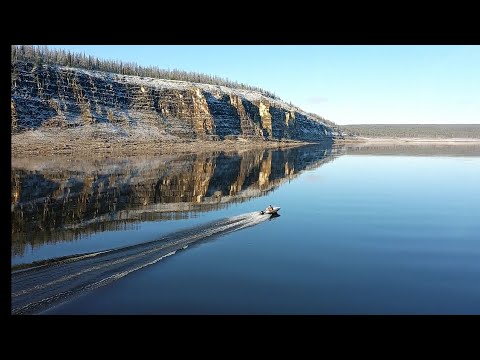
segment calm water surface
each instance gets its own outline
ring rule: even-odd
[[[171,239],[187,239],[188,246],[157,261],[153,257],[140,263],[140,251],[133,247],[131,267],[93,278],[92,274],[106,261],[76,269],[75,277],[61,278],[50,269],[45,270],[50,282],[42,288],[45,293],[36,295],[35,280],[36,269],[24,272],[25,290],[16,287],[18,274],[12,274],[12,300],[24,304],[53,296],[59,283],[76,294],[33,311],[46,314],[480,314],[480,152],[448,148],[394,149],[326,149],[318,147],[305,147],[301,149],[252,151],[239,154],[201,154],[193,156],[96,162],[63,162],[59,160],[41,163],[18,159],[12,160],[12,265],[145,243],[167,236]],[[270,205],[282,206],[279,218],[261,218],[251,213]],[[97,285],[107,275],[110,281],[104,286]]]

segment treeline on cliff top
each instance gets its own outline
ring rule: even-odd
[[[273,93],[257,87],[248,85],[216,76],[193,72],[184,71],[176,69],[171,70],[161,69],[155,66],[150,66],[144,67],[132,62],[124,62],[117,60],[105,60],[92,56],[68,51],[61,49],[52,49],[45,46],[19,45],[13,45],[11,48],[11,59],[12,63],[19,61],[30,61],[40,64],[54,64],[59,65],[121,74],[126,75],[149,77],[161,79],[185,81],[224,86],[232,88],[255,91],[272,98],[280,100],[280,98]]]

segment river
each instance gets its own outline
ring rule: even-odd
[[[284,150],[202,153],[194,155],[95,159],[49,158],[12,160],[12,313],[17,314],[480,314],[480,220],[480,150],[474,146],[432,146],[333,147],[309,146]],[[278,216],[261,215],[260,211],[270,204],[281,207]]]

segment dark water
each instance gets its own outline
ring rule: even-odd
[[[279,151],[269,150],[170,157],[68,161],[60,159],[33,162],[23,159],[12,159],[12,266],[12,312],[54,314],[480,314],[480,151],[474,147],[387,147],[371,149],[323,148],[316,146]],[[270,204],[281,206],[280,217],[261,216],[257,211]],[[37,267],[21,271],[17,265],[34,262]]]

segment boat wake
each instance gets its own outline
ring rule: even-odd
[[[12,314],[37,314],[83,293],[106,285],[142,268],[154,264],[163,259],[174,254],[179,250],[186,249],[189,244],[196,243],[261,223],[270,217],[253,212],[208,223],[172,233],[150,242],[99,252],[76,255],[38,262],[25,269],[12,272]]]

